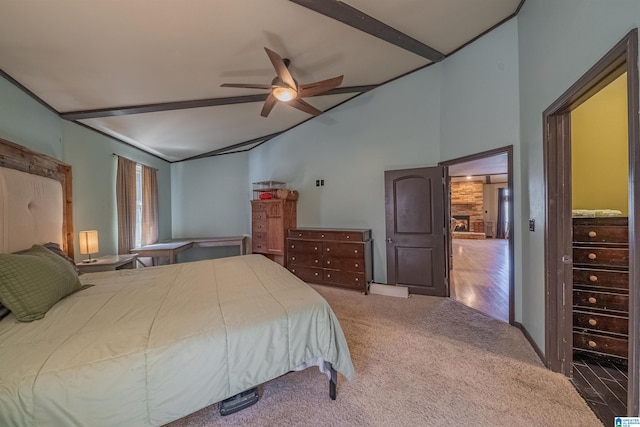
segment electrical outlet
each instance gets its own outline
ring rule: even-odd
[[[320,181],[320,185],[323,186],[324,186],[324,179],[321,179]]]
[[[529,219],[529,231],[535,232],[535,219]]]
[[[320,180],[316,180],[316,187],[320,186]]]

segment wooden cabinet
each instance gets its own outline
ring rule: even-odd
[[[591,355],[616,361],[626,361],[628,352],[628,337],[629,279],[628,222],[627,218],[617,217],[613,218],[573,218],[573,343],[574,351],[585,352]]]
[[[287,241],[287,265],[289,270],[304,281],[354,289],[367,294],[369,284],[373,279],[371,230],[353,229],[328,229],[297,228],[289,230]]]
[[[285,245],[285,238],[288,229],[296,227],[296,201],[292,200],[285,200],[274,199],[270,200],[252,200],[252,252],[263,254],[284,266],[286,261],[285,254],[286,250]]]

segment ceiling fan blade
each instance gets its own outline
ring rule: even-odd
[[[322,112],[309,104],[300,98],[297,98],[285,103],[290,106],[315,116],[322,114]]]
[[[233,83],[225,83],[220,85],[222,86],[220,87],[229,87],[240,88],[261,89],[265,89],[270,90],[275,86],[267,84],[249,84],[237,83],[239,84]]]
[[[284,61],[280,55],[273,51],[265,47],[265,50],[271,61],[278,76],[283,83],[292,88],[297,90],[297,86]]]
[[[341,85],[343,80],[343,75],[337,77],[299,86],[299,97],[303,97],[314,96],[324,92],[335,88]]]
[[[264,104],[261,112],[261,116],[266,117],[267,117],[277,102],[277,100],[273,94],[269,94]]]

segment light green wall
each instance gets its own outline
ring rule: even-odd
[[[67,121],[63,121],[64,161],[72,165],[73,172],[74,227],[77,241],[77,235],[79,230],[98,229],[100,245],[100,254],[117,254],[117,222],[115,182],[116,178],[117,158],[114,153],[157,169],[159,213],[159,240],[169,239],[171,235],[171,190],[170,163],[83,127]],[[84,258],[80,254],[76,252],[76,258]]]
[[[77,231],[89,229],[97,229],[99,233],[100,251],[99,255],[117,253],[117,226],[115,202],[115,180],[116,162],[112,152],[158,169],[159,197],[159,239],[167,239],[171,237],[171,213],[170,164],[130,146],[62,119],[3,78],[0,78],[0,137],[61,160],[71,165],[73,177],[74,227],[77,248]],[[76,260],[84,257],[76,249]]]
[[[298,190],[297,224],[303,227],[337,227],[372,228],[374,241],[374,281],[386,283],[385,220],[384,197],[384,170],[436,165],[440,158],[440,91],[442,66],[435,65],[367,93],[314,119],[259,147],[250,151],[250,181],[277,180],[289,183],[290,188]],[[325,187],[315,187],[316,179],[325,179]]]
[[[520,163],[520,142],[518,42],[517,21],[512,19],[452,56],[443,62],[441,125],[441,141],[440,148],[442,160],[448,160],[500,147],[513,146],[513,161],[515,166]],[[514,315],[517,322],[521,322],[522,304],[522,252],[521,245],[523,229],[521,222],[516,220],[510,231],[514,238],[514,274],[515,278],[514,291]],[[522,176],[520,168],[514,167],[513,174],[514,196],[514,218],[521,218],[521,194]]]
[[[545,190],[543,171],[543,136],[542,113],[548,107],[624,36],[632,29],[640,25],[640,2],[633,0],[565,0],[559,1],[537,0],[526,0],[518,16],[518,28],[520,92],[521,173],[523,177],[522,190],[522,214],[515,222],[525,223],[529,217],[534,218],[539,226],[535,232],[524,232],[522,236],[523,259],[528,260],[523,265],[522,277],[523,301],[522,322],[538,345],[544,350],[545,328],[544,285],[545,281],[544,258]]]
[[[245,152],[171,164],[172,198],[172,230],[174,238],[208,236],[230,236],[248,234],[250,230],[250,202],[251,194],[249,190],[248,153]]]
[[[629,178],[628,159],[627,81],[627,73],[619,77],[571,112],[571,135],[572,209],[613,209],[620,210],[623,216],[628,216],[628,182]]]

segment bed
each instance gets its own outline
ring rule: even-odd
[[[79,279],[81,286],[92,285],[67,296],[53,305],[39,321],[19,322],[13,312],[0,322],[0,425],[112,425],[143,426],[164,424],[292,371],[317,366],[330,377],[330,395],[334,399],[337,371],[350,380],[354,374],[348,348],[339,323],[327,302],[311,288],[277,264],[259,255],[242,256],[140,269],[84,274]],[[10,182],[20,182],[14,171],[0,168],[0,209],[4,219],[0,232],[0,252],[7,253],[24,249],[33,243],[56,240],[67,253],[73,255],[70,209],[70,171],[63,171],[64,179],[37,177],[25,186],[37,189],[30,197],[18,196],[26,205],[16,211],[31,224],[18,227],[29,231],[25,239],[15,235],[7,214],[18,206]],[[41,203],[50,198],[55,207],[57,233],[51,233],[50,215]],[[7,144],[3,143],[0,159],[7,166]],[[20,174],[29,181],[35,177],[22,170]],[[43,191],[43,184],[56,189]],[[26,151],[16,146],[23,158]]]

